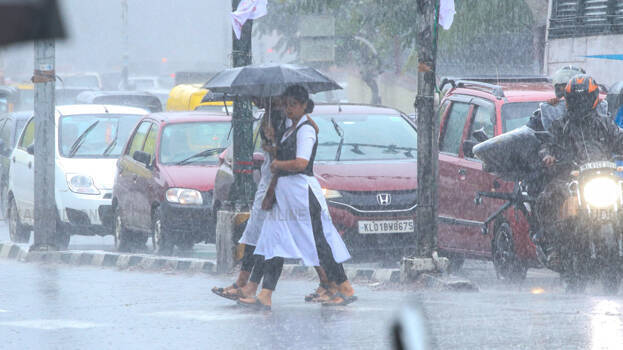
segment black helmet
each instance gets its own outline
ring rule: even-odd
[[[596,108],[599,102],[599,88],[595,80],[591,76],[584,74],[577,75],[568,82],[565,89],[565,97],[568,111],[571,116],[580,117],[585,115],[592,110]]]
[[[557,99],[558,98],[562,98],[564,95],[564,89],[567,83],[575,76],[579,74],[586,74],[585,70],[580,67],[569,65],[561,68],[556,71],[552,77],[552,83],[554,86]]]

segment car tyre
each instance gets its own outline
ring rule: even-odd
[[[170,234],[167,234],[166,230],[163,229],[162,221],[162,217],[161,213],[160,208],[156,208],[152,216],[152,239],[153,249],[154,253],[161,255],[171,255],[173,250],[174,243]]]
[[[131,236],[130,231],[125,228],[122,221],[119,207],[117,206],[114,211],[113,218],[113,230],[115,249],[120,252],[126,252],[130,251],[131,245]]]
[[[497,277],[502,280],[513,282],[520,282],[526,279],[527,273],[527,267],[516,255],[514,247],[512,230],[508,222],[504,221],[496,225],[492,242],[492,258]]]
[[[26,226],[22,224],[16,204],[15,199],[11,198],[8,212],[9,226],[9,232],[10,240],[15,243],[28,243],[30,239],[30,230]]]

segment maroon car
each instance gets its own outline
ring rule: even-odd
[[[161,113],[148,115],[139,123],[131,135],[120,159],[113,189],[113,203],[115,243],[118,250],[127,250],[136,245],[142,246],[151,236],[155,252],[169,254],[175,245],[181,249],[189,249],[196,243],[214,237],[216,216],[213,207],[214,180],[218,165],[218,155],[227,147],[231,118],[224,114],[213,112],[189,112],[185,113]]]
[[[357,256],[375,256],[379,254],[401,254],[413,247],[416,198],[416,158],[417,134],[414,126],[404,114],[392,108],[364,105],[317,105],[311,116],[319,126],[318,144],[314,172],[323,189],[333,221],[351,251]],[[230,153],[221,155],[222,163],[216,178],[215,200],[217,205],[227,199],[232,180]]]

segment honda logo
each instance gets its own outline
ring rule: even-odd
[[[391,195],[386,193],[379,193],[381,194],[377,194],[377,202],[381,205],[382,205],[386,206],[391,204]]]

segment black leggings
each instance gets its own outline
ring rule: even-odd
[[[250,245],[246,244],[245,247],[243,257],[241,261],[241,271],[250,272],[252,271],[255,264],[255,260],[254,256],[255,246]]]
[[[338,285],[348,280],[342,264],[338,264],[335,260],[330,246],[327,241],[323,230],[321,217],[322,211],[320,204],[310,188],[309,191],[309,204],[311,219],[313,233],[320,264],[320,265],[325,271],[329,281],[337,283]]]
[[[274,291],[283,269],[284,259],[280,257],[274,257],[265,261],[263,264],[264,279],[262,285],[262,289]]]

